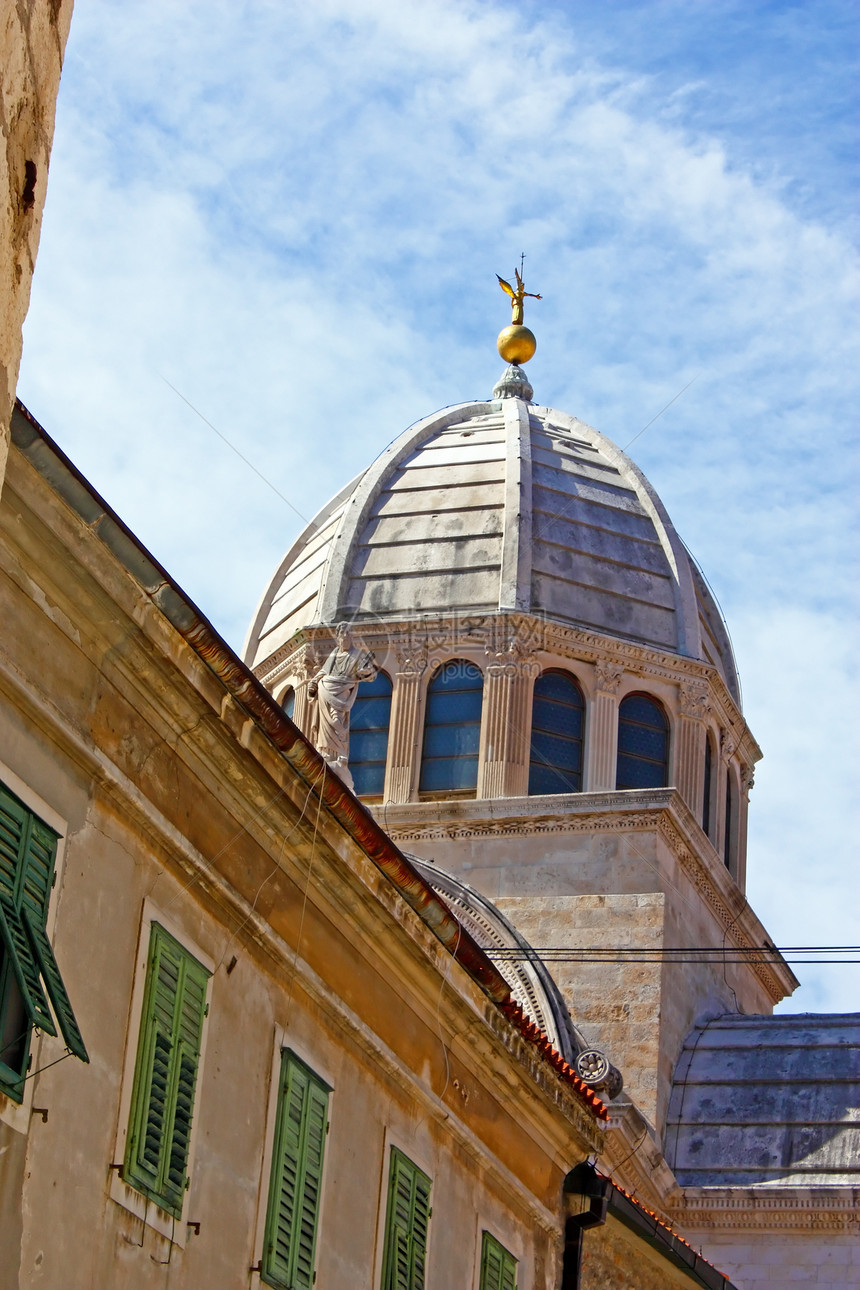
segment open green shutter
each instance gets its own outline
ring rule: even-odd
[[[153,923],[141,1029],[135,1073],[129,1136],[124,1172],[126,1180],[176,1217],[180,1216],[186,1183],[186,1172],[208,976],[206,970],[160,926]]]
[[[57,1033],[41,983],[39,968],[33,954],[32,947],[17,909],[4,890],[0,889],[0,935],[17,981],[24,1006],[31,1024],[53,1036]]]
[[[285,1049],[282,1061],[263,1260],[262,1279],[268,1284],[293,1290],[310,1290],[314,1276],[314,1260],[320,1200],[323,1158],[327,1121],[329,1089],[311,1070],[292,1053]]]
[[[430,1210],[431,1180],[400,1151],[392,1146],[390,1167],[383,1269],[383,1290],[424,1290],[426,1269],[426,1256]]]
[[[481,1278],[480,1290],[516,1290],[516,1272],[517,1260],[488,1232],[484,1230],[482,1241]]]
[[[25,847],[21,887],[20,906],[31,910],[35,918],[44,928],[46,920],[50,893],[54,875],[54,867],[58,837],[57,833],[35,817],[31,817]]]
[[[23,921],[30,938],[36,961],[67,1047],[84,1062],[89,1062],[89,1057],[50,943],[41,925],[35,921],[26,903],[22,909]]]
[[[0,891],[4,891],[20,910],[25,904],[44,927],[53,875],[58,834],[26,808],[21,800],[0,784]]]
[[[20,801],[0,784],[0,891],[12,900],[16,899],[20,867],[20,861],[29,813]]]

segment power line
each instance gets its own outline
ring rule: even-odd
[[[250,469],[301,519],[307,524],[311,523],[303,513],[299,511],[271,481],[257,469],[255,465],[203,414],[166,378],[162,376],[164,382]]]

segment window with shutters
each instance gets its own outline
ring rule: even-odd
[[[517,1260],[488,1231],[484,1231],[482,1239],[480,1290],[516,1290],[516,1274]]]
[[[430,1202],[431,1179],[395,1147],[391,1147],[390,1163],[381,1290],[424,1290],[429,1220],[431,1215]]]
[[[59,1030],[68,1049],[85,1062],[89,1060],[55,956],[45,931],[59,835],[36,815],[14,794],[0,783],[0,1090],[15,1101],[21,1102],[30,1054],[31,1035],[34,1027],[55,1037]]]
[[[136,1059],[129,1125],[122,1176],[123,1180],[175,1218],[179,1219],[188,1182],[187,1167],[209,976],[208,971],[165,929],[153,921],[151,926],[141,1026]]]
[[[286,1290],[310,1290],[314,1280],[314,1265],[320,1204],[323,1160],[328,1118],[329,1087],[291,1051],[285,1049],[282,1054],[261,1277],[266,1284]]]

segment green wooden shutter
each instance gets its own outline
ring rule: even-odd
[[[4,891],[0,890],[0,936],[17,982],[26,1013],[31,1024],[53,1036],[57,1033],[41,983],[39,968],[34,957],[29,939],[17,908]]]
[[[18,910],[25,904],[44,927],[53,875],[58,834],[26,808],[22,801],[0,784],[0,890],[10,897]]]
[[[425,1290],[426,1256],[430,1210],[431,1180],[398,1149],[393,1147],[391,1151],[382,1284],[384,1290]]]
[[[157,923],[152,926],[142,1022],[136,1063],[128,1143],[123,1174],[126,1180],[176,1217],[180,1217],[187,1180],[186,1172],[207,987],[208,973],[184,948]]]
[[[53,952],[44,930],[53,880],[58,837],[57,832],[35,816],[13,793],[0,784],[0,941],[3,951],[0,961],[8,964],[0,979],[0,1014],[5,1014],[14,987],[10,981],[11,974],[29,1023],[52,1035],[57,1033],[48,998],[68,1048],[85,1062],[89,1059]],[[20,1076],[22,1080],[29,1046],[29,1037],[21,1051]]]
[[[484,1231],[482,1241],[481,1275],[480,1290],[516,1290],[516,1270],[517,1262],[509,1252],[488,1232]]]
[[[14,901],[17,896],[21,856],[29,813],[20,801],[0,784],[0,891]]]
[[[50,943],[41,925],[35,921],[25,902],[22,911],[24,924],[29,935],[35,958],[67,1047],[84,1062],[89,1062],[89,1057]]]
[[[321,1192],[322,1169],[327,1120],[329,1088],[289,1050],[283,1050],[263,1257],[262,1279],[268,1284],[288,1290],[310,1290],[314,1279],[314,1259]]]

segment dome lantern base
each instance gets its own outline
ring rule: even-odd
[[[522,368],[517,363],[511,363],[494,387],[492,396],[494,400],[509,398],[519,398],[527,402],[531,402],[533,398],[533,388]]]

